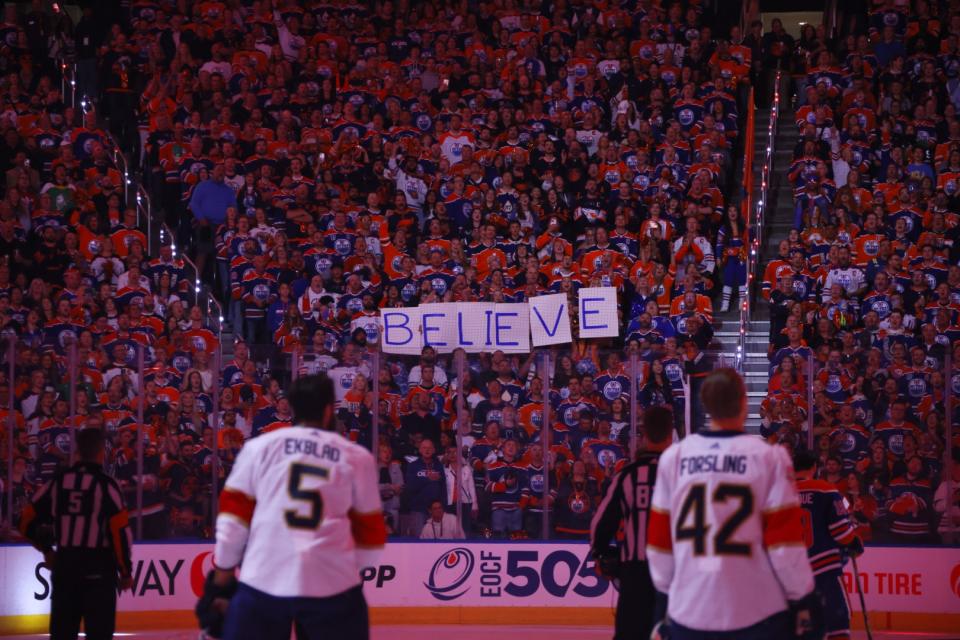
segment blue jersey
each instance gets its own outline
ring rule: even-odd
[[[902,537],[913,536],[918,540],[924,539],[930,532],[930,524],[932,519],[933,491],[929,480],[922,478],[911,479],[905,476],[901,476],[890,482],[890,501],[887,506],[890,514],[890,531]]]
[[[828,434],[832,443],[836,447],[843,462],[844,471],[852,471],[861,460],[869,456],[869,446],[871,435],[869,431],[859,425],[854,424],[849,426],[839,426]]]
[[[491,495],[491,505],[492,509],[514,510],[521,507],[521,499],[525,491],[529,491],[526,487],[526,481],[527,469],[516,462],[508,462],[504,460],[498,460],[487,467],[487,480],[486,489]],[[513,482],[508,484],[508,478],[512,478]]]
[[[797,487],[803,509],[802,520],[805,541],[814,577],[830,572],[841,573],[843,565],[842,549],[852,543],[855,538],[855,531],[843,498],[835,486],[823,480],[810,479],[799,481]]]
[[[606,370],[600,373],[594,380],[594,385],[601,393],[605,400],[612,402],[618,398],[625,398],[629,396],[630,383],[630,379],[622,367],[616,371]]]

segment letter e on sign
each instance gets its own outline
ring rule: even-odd
[[[616,290],[614,287],[592,287],[579,290],[579,302],[578,307],[581,338],[594,338],[617,337],[619,333],[619,327]]]

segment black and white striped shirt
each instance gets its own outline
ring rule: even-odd
[[[607,548],[615,538],[622,522],[623,526],[623,539],[620,545],[620,559],[625,562],[646,561],[646,531],[651,499],[656,478],[659,454],[641,454],[636,461],[626,466],[613,479],[594,517],[591,528],[591,548],[596,552],[601,552]]]
[[[86,462],[81,462],[61,472],[33,495],[33,503],[25,508],[20,524],[21,532],[42,551],[48,551],[51,545],[56,547],[58,554],[66,551],[87,550],[110,551],[109,557],[121,575],[130,575],[132,537],[121,492],[115,480],[104,473],[100,465]],[[42,525],[52,525],[54,533],[53,540],[43,540]]]

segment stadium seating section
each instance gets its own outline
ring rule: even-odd
[[[748,110],[768,107],[773,73],[782,70],[785,98],[801,135],[790,165],[776,168],[795,190],[791,233],[757,275],[755,313],[770,312],[770,386],[761,410],[761,436],[791,448],[806,446],[810,412],[823,476],[847,494],[865,539],[936,544],[960,510],[943,481],[946,440],[946,392],[960,393],[960,375],[944,366],[960,361],[960,13],[936,13],[937,2],[880,2],[839,26],[837,37],[808,24],[796,41],[777,25],[738,27],[739,15],[705,13],[698,2],[352,2],[123,0],[57,11],[8,3],[0,31],[0,194],[0,473],[2,513],[15,520],[33,491],[69,461],[73,429],[103,427],[111,437],[105,468],[120,481],[142,538],[209,537],[215,497],[245,440],[292,423],[284,390],[294,377],[328,371],[337,388],[336,429],[375,451],[389,528],[395,536],[430,537],[432,501],[460,514],[466,536],[583,538],[608,480],[642,442],[641,412],[653,404],[673,408],[679,437],[703,425],[695,383],[716,365],[714,333],[720,319],[739,327],[750,241],[742,182]],[[496,352],[457,357],[425,348],[419,357],[379,353],[378,309],[438,302],[516,302],[591,286],[614,286],[620,294],[620,338],[571,343],[524,356]],[[808,367],[814,367],[813,406],[807,402]]]

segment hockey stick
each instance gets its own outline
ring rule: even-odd
[[[860,581],[856,558],[851,556],[851,560],[853,572],[853,576],[860,602],[862,611],[865,630],[868,640],[873,640],[872,634],[870,628],[863,590]]]

